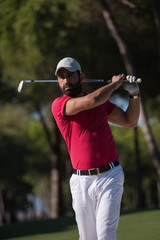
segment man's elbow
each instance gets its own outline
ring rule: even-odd
[[[127,128],[133,128],[137,127],[138,121],[137,119],[137,121],[128,123],[127,126]]]

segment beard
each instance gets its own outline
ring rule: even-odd
[[[82,93],[82,86],[80,81],[79,80],[76,84],[68,83],[63,86],[63,88],[61,88],[62,93],[71,97],[75,97],[80,94]]]

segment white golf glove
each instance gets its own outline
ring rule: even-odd
[[[123,82],[122,87],[131,95],[135,93],[139,92],[139,88],[138,83],[134,82],[136,81],[136,77],[131,75],[127,75],[126,78],[127,81],[128,79],[128,82]]]

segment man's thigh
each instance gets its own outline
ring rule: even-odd
[[[74,175],[73,174],[70,181],[70,185],[72,196],[72,205],[75,212],[76,220],[79,232],[80,240],[97,240],[96,225],[96,219],[95,212],[96,204],[94,196],[90,193],[92,190],[92,184],[94,185],[93,183],[95,178],[93,177],[85,177]]]
[[[100,191],[97,199],[96,216],[96,224],[98,240],[104,239],[111,240],[116,240],[116,236],[118,224],[119,222],[120,208],[123,191],[124,175],[123,171],[120,165],[110,171],[110,175],[107,179],[107,183],[104,182],[104,184],[103,189],[101,185],[101,191]]]

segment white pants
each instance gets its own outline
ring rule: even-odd
[[[122,197],[123,191],[124,175],[122,167],[120,165],[104,173],[94,176],[80,176],[73,174],[70,180],[70,186],[72,195],[73,203],[73,208],[75,212],[77,224],[79,232],[80,240],[116,240],[116,234],[119,220],[121,199]]]

